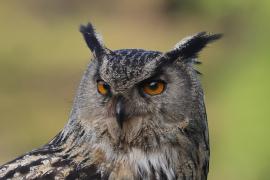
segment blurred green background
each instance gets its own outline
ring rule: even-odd
[[[205,91],[211,140],[211,158],[209,180],[220,180],[261,180],[270,178],[270,111],[269,107],[270,93],[270,59],[269,40],[270,22],[270,1],[262,0],[229,0],[225,1],[207,0],[143,0],[131,1],[125,0],[105,1],[83,0],[79,1],[65,0],[12,0],[0,1],[0,164],[49,141],[66,123],[76,89],[90,58],[90,52],[87,48],[78,30],[79,24],[91,21],[102,34],[106,44],[110,49],[131,48],[141,48],[165,51],[172,48],[181,38],[200,31],[221,32],[225,34],[222,40],[211,45],[202,52],[200,58],[204,63],[199,68],[203,74],[202,79]]]

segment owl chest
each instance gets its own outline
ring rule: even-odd
[[[172,167],[167,167],[166,169],[162,169],[161,166],[163,166],[167,163],[164,162],[160,164],[160,167],[154,167],[152,163],[151,165],[146,159],[144,160],[138,158],[137,160],[133,161],[122,161],[114,163],[113,167],[110,172],[109,175],[109,179],[112,180],[127,180],[148,179],[162,179],[159,177],[164,176],[168,176],[170,180],[171,179],[174,179],[175,175],[174,171]]]
[[[164,152],[160,152],[146,153],[139,149],[134,149],[130,152],[125,154],[115,154],[110,156],[106,158],[105,162],[101,163],[99,171],[108,176],[110,180],[120,180],[126,179],[130,180],[134,179],[150,179],[148,180],[157,179],[176,179],[177,173],[177,169],[179,162],[176,162],[179,158],[176,151],[172,150],[168,153]]]

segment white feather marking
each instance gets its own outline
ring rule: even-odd
[[[187,42],[193,38],[195,36],[189,36],[187,37],[186,37],[180,41],[174,46],[173,50],[175,50],[179,49],[184,46]]]
[[[100,44],[103,46],[104,46],[103,39],[102,35],[100,33],[96,32],[95,31],[95,36]]]

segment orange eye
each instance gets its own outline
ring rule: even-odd
[[[110,92],[110,86],[105,82],[101,80],[97,82],[97,89],[100,94],[104,95],[108,95]]]
[[[148,94],[149,95],[156,95],[160,94],[164,91],[165,87],[165,83],[161,81],[150,81],[152,82],[148,82],[143,85],[143,89],[144,93]]]

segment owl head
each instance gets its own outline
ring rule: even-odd
[[[168,141],[173,142],[177,140],[174,131],[181,129],[188,131],[196,131],[203,126],[205,122],[200,122],[200,116],[204,115],[203,95],[201,87],[197,77],[198,73],[193,65],[199,63],[196,59],[199,52],[209,43],[220,38],[221,34],[209,34],[202,32],[186,38],[175,45],[173,49],[166,52],[151,51],[140,49],[129,49],[111,50],[106,47],[99,36],[95,31],[90,23],[79,28],[85,40],[87,45],[93,54],[93,58],[90,63],[83,77],[75,102],[72,115],[73,114],[82,126],[98,139],[106,138],[112,140],[116,143],[123,142],[126,144],[133,145],[147,144],[153,146],[161,141],[167,142]]]

